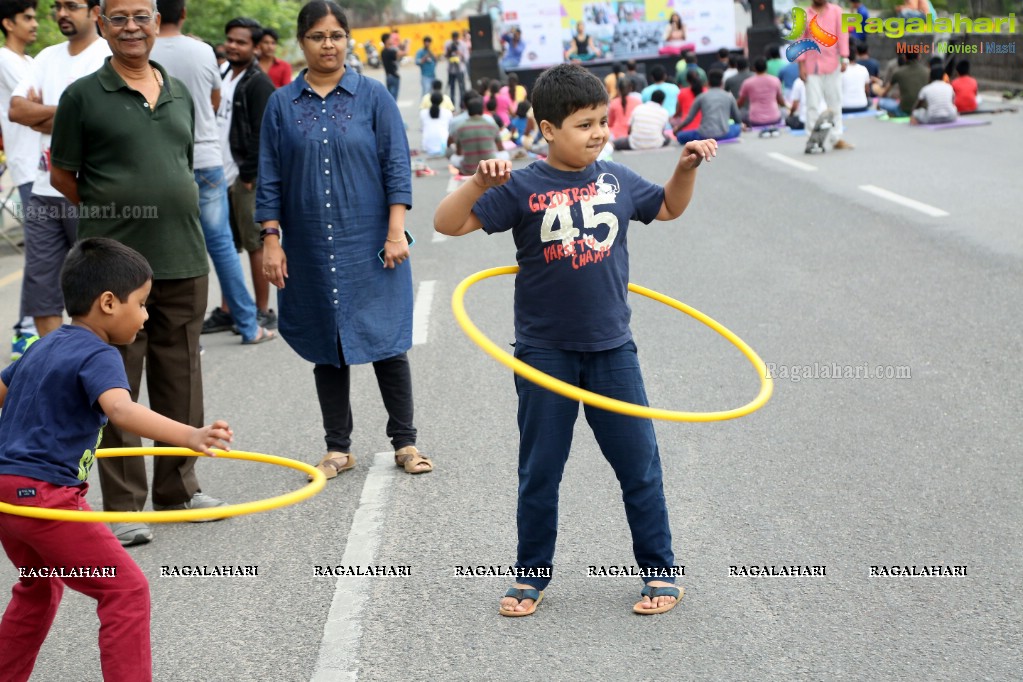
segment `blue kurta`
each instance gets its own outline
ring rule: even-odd
[[[390,204],[412,205],[409,148],[403,122],[395,102],[382,84],[347,69],[337,87],[324,98],[312,91],[301,73],[294,82],[272,93],[262,121],[255,221],[280,220],[289,276],[279,294],[279,331],[291,347],[308,362],[341,366],[336,344],[340,335],[345,364],[361,364],[393,357],[411,348],[413,296],[410,262],[385,270],[377,255],[387,239]]]

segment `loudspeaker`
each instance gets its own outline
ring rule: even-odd
[[[770,25],[774,25],[775,15],[773,4],[773,0],[751,0],[752,20],[752,24],[754,27]]]
[[[754,60],[758,57],[765,56],[766,48],[771,44],[783,45],[780,32],[774,24],[767,26],[753,26],[747,30],[749,60],[751,69]]]
[[[472,15],[468,17],[471,37],[471,47],[473,54],[477,51],[490,51],[494,50],[492,23],[490,15]]]
[[[502,80],[499,66],[500,56],[497,52],[491,49],[478,51],[474,49],[471,54],[469,63],[470,87],[475,88],[477,82],[482,78],[489,80]]]

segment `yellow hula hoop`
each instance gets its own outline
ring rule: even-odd
[[[737,409],[712,412],[687,412],[653,408],[625,402],[594,393],[557,379],[521,361],[499,347],[482,333],[468,317],[464,303],[465,292],[473,285],[484,279],[518,273],[518,266],[503,266],[480,271],[464,279],[456,288],[452,297],[452,308],[456,320],[466,334],[489,355],[524,378],[562,396],[602,409],[635,417],[684,422],[704,422],[734,419],[754,412],[768,401],[773,391],[773,382],[763,361],[748,345],[721,324],[704,314],[672,298],[630,282],[629,291],[656,300],[691,316],[722,335],[742,352],[756,369],[761,379],[760,391],[754,400]]]
[[[82,522],[106,522],[110,523],[127,522],[164,523],[196,521],[206,519],[220,519],[266,511],[298,503],[311,497],[322,490],[326,481],[324,474],[315,468],[302,462],[282,457],[252,452],[215,450],[218,458],[261,462],[294,469],[313,476],[313,480],[297,491],[261,500],[205,509],[196,509],[138,512],[82,511],[12,505],[0,502],[0,513],[50,520]],[[205,456],[186,448],[158,447],[140,447],[136,448],[112,448],[96,450],[96,457],[116,457],[146,455],[169,456]]]

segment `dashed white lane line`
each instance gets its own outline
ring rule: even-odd
[[[942,217],[950,215],[948,212],[930,205],[872,185],[860,185],[859,189],[892,202],[918,211],[933,217]]]
[[[413,319],[412,342],[414,346],[427,343],[429,320],[435,286],[434,280],[420,282],[413,310]]]
[[[788,165],[804,171],[814,171],[818,170],[817,167],[807,163],[793,159],[790,157],[778,152],[769,152],[768,156]]]
[[[337,579],[335,591],[325,625],[312,682],[330,682],[353,681],[357,679],[358,667],[357,655],[362,629],[361,624],[362,610],[370,595],[372,576],[342,576]],[[364,484],[359,504],[354,517],[340,565],[347,566],[374,565],[375,557],[378,548],[390,485],[393,480],[393,451],[376,454]]]

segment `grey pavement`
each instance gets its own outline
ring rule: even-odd
[[[587,567],[634,564],[618,486],[581,417],[563,483],[555,577],[535,615],[520,619],[499,618],[496,605],[510,579],[454,577],[458,565],[506,565],[514,562],[517,434],[512,374],[477,348],[457,327],[448,301],[459,280],[481,269],[515,262],[510,235],[433,239],[431,215],[450,182],[442,162],[436,176],[414,179],[412,267],[419,296],[432,286],[432,305],[418,309],[426,340],[411,350],[421,448],[436,458],[436,472],[410,477],[374,455],[387,452],[385,417],[371,369],[353,369],[356,467],[301,505],[216,523],[159,525],[152,544],[129,549],[151,582],[154,676],[163,681],[731,679],[826,680],[1019,680],[1021,625],[1021,445],[1023,253],[1018,201],[1023,117],[1004,113],[984,127],[932,131],[867,119],[851,120],[846,134],[857,150],[805,157],[804,138],[787,136],[722,145],[716,160],[701,167],[692,204],[679,220],[631,227],[632,281],[686,302],[736,332],[780,374],[770,403],[751,416],[725,423],[656,423],[678,564],[685,566],[683,603],[665,616],[633,615],[639,579],[586,577]],[[316,463],[324,450],[311,369],[281,341],[244,349],[231,333],[203,336],[206,416],[231,421],[237,447]],[[758,389],[758,376],[737,350],[698,322],[655,302],[633,298],[633,325],[652,405],[691,411],[730,409],[750,401]],[[100,680],[94,602],[69,590],[36,665],[35,681]],[[204,491],[234,503],[297,490],[305,478],[290,470],[253,463],[203,459],[198,466]],[[512,339],[512,279],[505,276],[471,288],[466,303],[475,324],[502,346]],[[411,567],[412,577],[335,578],[314,575],[317,566],[338,566],[346,557],[375,565]],[[667,180],[680,148],[650,153],[618,153],[616,159],[656,182]],[[6,249],[0,257],[0,321],[15,319],[20,258]],[[258,577],[160,577],[161,565],[258,565]],[[871,566],[966,566],[966,577],[869,577]],[[826,576],[730,577],[730,566],[826,566]],[[414,141],[419,83],[407,68],[402,99]],[[860,188],[871,185],[948,213],[937,218]],[[823,378],[820,373],[865,367],[880,378]],[[13,584],[16,572],[3,560],[0,583]],[[571,306],[573,298],[551,291],[551,305]],[[101,507],[96,474],[89,500]]]

